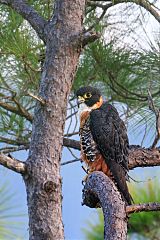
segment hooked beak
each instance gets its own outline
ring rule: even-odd
[[[78,95],[77,102],[78,108],[80,104],[85,102],[85,99],[83,97],[79,96]]]

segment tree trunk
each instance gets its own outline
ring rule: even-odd
[[[32,138],[29,153],[29,157],[26,163],[27,165],[27,174],[24,178],[26,186],[29,214],[29,228],[30,240],[45,240],[49,239],[58,240],[64,239],[63,226],[62,222],[61,201],[62,200],[61,191],[60,164],[62,148],[64,127],[68,95],[69,95],[79,58],[81,48],[80,37],[79,37],[82,32],[82,22],[85,4],[85,0],[57,0],[55,4],[54,16],[52,20],[45,30],[46,40],[46,57],[40,85],[40,95],[46,103],[45,105],[37,104],[34,117]]]

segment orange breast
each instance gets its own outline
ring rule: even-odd
[[[82,161],[84,161],[88,167],[89,173],[93,172],[94,171],[101,171],[109,177],[111,177],[111,173],[108,166],[107,165],[104,160],[104,159],[101,154],[97,154],[96,157],[95,161],[92,162],[88,160],[85,153],[82,153],[81,156]]]
[[[89,117],[90,111],[86,111],[82,113],[81,112],[80,121],[80,128],[83,128],[84,125],[88,117]]]

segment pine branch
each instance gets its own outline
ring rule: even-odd
[[[18,173],[24,174],[26,171],[26,167],[25,163],[18,160],[14,158],[12,158],[1,153],[0,156],[0,164],[7,168],[12,170]]]
[[[0,107],[1,107],[7,110],[8,111],[18,114],[20,116],[25,117],[28,121],[32,122],[33,118],[31,114],[24,108],[22,106],[16,107],[13,106],[9,104],[2,101],[0,101]]]
[[[146,203],[130,205],[125,208],[125,204],[122,200],[120,194],[114,184],[105,174],[101,172],[96,171],[88,176],[83,191],[82,197],[83,201],[82,204],[92,208],[102,207],[104,218],[104,225],[105,223],[104,229],[105,234],[104,239],[125,239],[126,229],[126,224],[127,220],[125,214],[129,215],[130,214],[140,212],[156,211],[160,211],[160,203],[152,202],[154,203]],[[125,236],[118,238],[119,234],[121,233],[121,229],[124,229],[122,233]]]
[[[126,208],[127,215],[128,214],[139,212],[146,211],[144,212],[153,211],[160,211],[160,203],[145,203],[141,204],[137,204],[128,206]]]
[[[25,19],[29,22],[38,35],[44,42],[46,41],[44,31],[46,24],[47,26],[47,21],[40,16],[32,7],[27,4],[25,0],[0,0],[0,3],[3,4],[4,4],[10,7],[16,11],[18,13]]]
[[[92,1],[88,1],[87,4],[88,6],[96,8],[94,7],[96,7],[100,8],[104,10],[107,8],[111,7],[113,4],[112,4],[110,0],[110,2],[106,4],[102,4],[96,1],[97,2],[95,2],[91,0]]]

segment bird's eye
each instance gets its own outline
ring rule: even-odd
[[[86,92],[88,93],[84,94],[84,98],[91,98],[92,94],[90,92]]]

